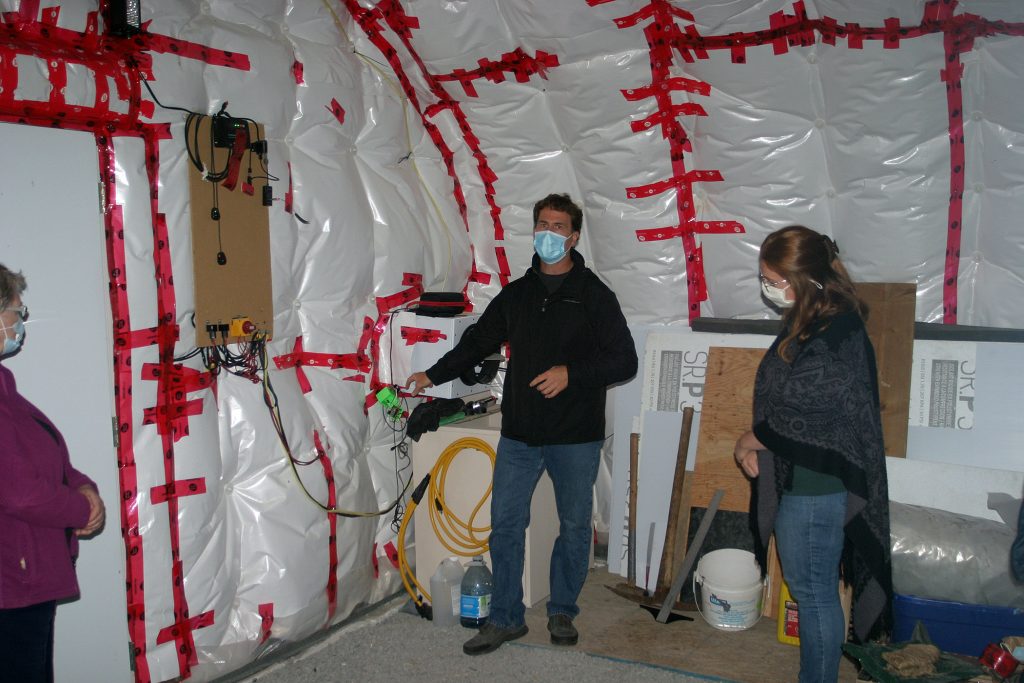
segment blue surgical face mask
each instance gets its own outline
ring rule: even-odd
[[[565,244],[568,238],[553,231],[544,231],[534,232],[534,245],[536,253],[543,262],[549,265],[553,265],[561,260],[565,257],[566,251]]]
[[[14,334],[13,338],[9,336],[5,338],[2,350],[0,350],[0,356],[7,356],[19,350],[24,339],[25,331],[24,322],[20,319],[11,327],[3,326],[4,331],[12,330]]]

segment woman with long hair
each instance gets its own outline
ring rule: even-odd
[[[798,606],[800,647],[800,683],[831,683],[836,681],[847,628],[839,597],[840,575],[853,589],[851,636],[859,642],[885,635],[890,630],[892,593],[887,482],[874,351],[864,324],[868,312],[839,257],[837,245],[828,237],[803,226],[789,226],[767,236],[759,252],[759,275],[763,296],[783,312],[783,328],[761,361],[755,383],[752,428],[737,439],[733,457],[747,476],[755,480],[750,515],[764,568],[764,549],[773,529],[785,579]]]

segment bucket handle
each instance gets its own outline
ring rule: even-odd
[[[695,598],[695,602],[698,612],[703,619],[707,622],[707,617],[703,613],[701,608],[702,596],[698,598],[696,587],[696,577],[697,575],[696,568],[691,576],[691,589]],[[702,576],[701,589],[703,592],[703,578]]]
[[[695,598],[695,602],[698,612],[705,621],[708,621],[701,608],[702,599],[698,599],[696,587],[697,584],[696,579],[697,573],[696,567],[691,576],[691,589]],[[761,612],[763,612],[766,597],[771,594],[771,574],[767,573],[762,583],[761,606]],[[763,617],[759,611],[757,622]],[[701,583],[701,589],[703,592],[703,580]]]

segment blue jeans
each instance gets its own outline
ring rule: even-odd
[[[844,540],[843,526],[846,506],[846,492],[815,496],[783,495],[775,523],[775,534],[784,577],[798,606],[799,619],[800,661],[799,683],[836,683],[846,630],[846,625],[839,597],[839,568]]]
[[[543,470],[547,471],[553,485],[560,526],[550,561],[550,599],[547,605],[547,615],[564,614],[575,617],[579,612],[576,602],[587,575],[592,531],[593,486],[597,476],[602,442],[532,447],[522,442],[502,437],[498,444],[491,503],[491,532],[489,540],[494,582],[489,622],[502,628],[515,628],[525,623],[522,583],[525,552],[525,532],[530,520],[530,509],[533,493]]]

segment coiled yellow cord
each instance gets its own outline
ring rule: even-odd
[[[492,485],[488,483],[487,489],[473,509],[467,521],[462,520],[448,508],[444,501],[444,495],[447,473],[458,454],[467,448],[478,451],[490,457],[492,470],[497,456],[494,448],[484,440],[474,437],[464,437],[452,442],[440,455],[427,476],[429,483],[426,492],[432,527],[440,543],[452,554],[465,557],[475,557],[487,551],[490,526],[476,526],[474,522],[478,513],[491,495]],[[430,593],[416,580],[415,573],[409,565],[405,549],[405,532],[418,504],[415,492],[403,516],[398,536],[398,548],[399,570],[406,590],[417,605],[431,601]]]

